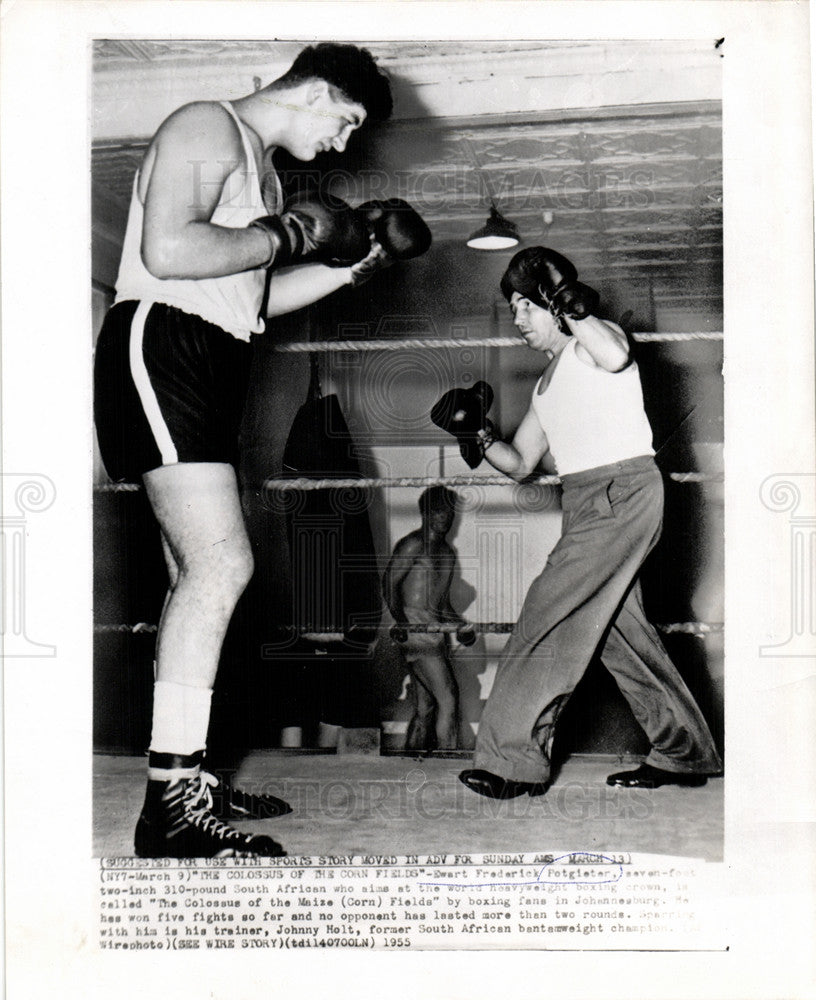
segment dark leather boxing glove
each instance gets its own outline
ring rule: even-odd
[[[460,625],[456,632],[456,639],[462,646],[469,647],[474,645],[477,639],[477,635],[474,624],[469,623],[465,623]]]
[[[361,260],[351,266],[351,285],[356,287],[368,281],[376,272],[388,267],[394,263],[394,258],[390,257],[379,243],[372,238],[368,254]]]
[[[405,626],[397,624],[395,624],[390,627],[389,634],[391,639],[396,642],[402,644],[406,643],[408,639],[408,632]]]
[[[270,255],[263,266],[281,267],[311,261],[319,261],[332,266],[348,266],[363,259],[371,249],[370,238],[363,218],[342,200],[329,195],[323,195],[319,199],[302,197],[288,202],[281,216],[267,216],[251,221],[250,226],[262,228],[270,240]]]
[[[430,416],[433,423],[456,438],[463,458],[470,468],[476,468],[481,462],[487,449],[495,440],[493,426],[486,414],[493,402],[493,390],[485,381],[479,381],[469,389],[454,388],[445,393],[432,408]]]
[[[556,317],[565,316],[579,320],[596,313],[599,305],[599,295],[594,289],[580,282],[573,282],[566,284],[553,295],[551,310]]]
[[[538,290],[545,305],[555,317],[565,316],[575,319],[582,319],[598,310],[599,296],[595,290],[577,281],[577,272],[573,264],[557,251],[546,249],[539,262],[539,279]]]
[[[381,201],[369,201],[359,206],[357,211],[364,220],[372,236],[390,257],[397,260],[407,260],[424,254],[430,247],[432,240],[431,232],[421,217],[408,203],[401,199],[390,199]]]
[[[371,241],[371,251],[365,258],[352,266],[352,285],[357,286],[365,282],[375,273],[393,264],[395,260],[407,260],[425,253],[431,245],[432,238],[430,231],[418,213],[406,202],[400,199],[391,199],[384,201],[370,201],[362,204],[357,210],[369,233]]]

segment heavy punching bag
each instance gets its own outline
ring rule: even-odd
[[[370,667],[370,646],[380,621],[382,606],[378,569],[369,516],[371,491],[361,486],[291,491],[286,497],[288,542],[291,561],[293,622],[300,631],[315,633],[340,630],[345,634],[342,641],[314,643],[311,652],[317,684],[310,686],[320,721],[336,725],[359,726],[375,724],[376,716],[368,674]],[[282,462],[284,477],[318,479],[363,478],[352,439],[336,394],[322,395],[316,357],[312,354],[310,383],[307,398],[296,414],[285,447]]]

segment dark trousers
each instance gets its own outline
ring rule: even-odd
[[[493,686],[480,722],[473,765],[512,780],[535,782],[548,780],[555,725],[561,712],[599,646],[603,660],[653,746],[647,761],[657,767],[677,772],[717,773],[723,768],[703,715],[645,615],[637,573],[661,534],[664,484],[652,457],[641,457],[563,477],[563,533],[541,574],[532,582],[518,621],[501,656]]]

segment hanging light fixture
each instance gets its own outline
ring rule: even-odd
[[[486,224],[473,233],[467,241],[467,246],[478,250],[499,250],[508,249],[517,245],[520,239],[517,226],[500,214],[492,201],[490,211]]]
[[[488,178],[482,168],[472,144],[466,136],[462,141],[473,164],[486,198],[490,204],[489,215],[485,224],[468,238],[466,246],[480,250],[502,250],[511,248],[519,244],[520,238],[517,226],[501,214],[496,207],[494,194]]]

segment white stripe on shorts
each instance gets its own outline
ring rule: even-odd
[[[178,464],[178,454],[163,416],[144,361],[143,352],[144,326],[153,302],[143,300],[138,305],[131,323],[130,348],[130,364],[131,374],[162,459],[162,465]]]

